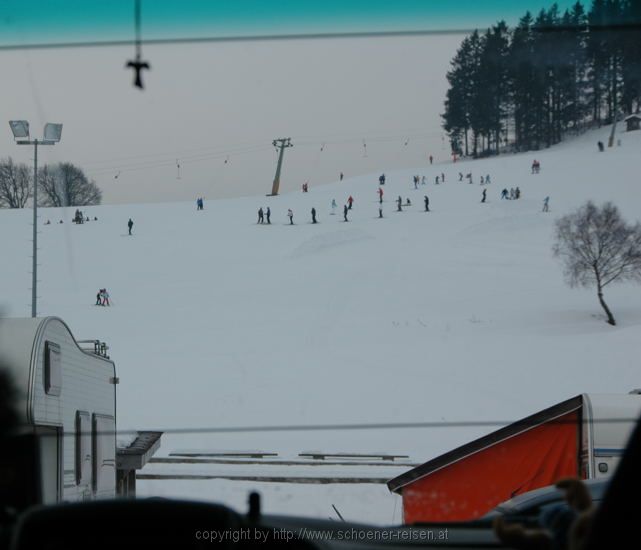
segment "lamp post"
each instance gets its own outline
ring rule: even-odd
[[[34,173],[33,196],[33,240],[32,263],[32,294],[31,317],[35,318],[37,315],[37,202],[38,178],[37,174],[38,170],[38,145],[53,145],[61,140],[62,124],[57,124],[47,123],[44,128],[44,135],[43,139],[30,139],[28,121],[22,120],[9,122],[14,138],[18,145],[34,145]]]

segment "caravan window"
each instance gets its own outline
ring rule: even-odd
[[[47,395],[59,396],[61,392],[62,381],[61,366],[61,351],[59,345],[49,341],[47,341],[45,345],[45,364],[44,375],[45,391]]]
[[[90,413],[83,411],[76,411],[76,429],[75,446],[76,468],[76,485],[86,485],[90,483],[91,479],[92,457],[91,430]]]
[[[99,493],[102,491],[109,491],[113,494],[113,489],[115,485],[116,469],[115,442],[115,418],[111,416],[93,414],[93,470],[94,492]]]

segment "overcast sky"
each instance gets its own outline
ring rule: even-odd
[[[286,151],[281,190],[298,188],[305,181],[315,184],[336,180],[341,170],[347,175],[425,164],[428,154],[447,159],[449,150],[439,123],[446,86],[445,72],[462,36],[445,35],[428,37],[260,42],[145,47],[143,52],[153,68],[145,77],[145,91],[132,88],[130,72],[123,68],[133,51],[127,47],[0,52],[3,74],[12,76],[3,80],[3,100],[0,105],[1,119],[29,119],[33,138],[41,134],[45,121],[64,123],[62,140],[57,146],[40,149],[40,162],[70,161],[84,168],[103,190],[105,202],[154,201],[245,195],[270,191],[276,164],[276,154],[271,144],[274,138],[291,137],[295,147]],[[32,148],[15,146],[8,124],[0,134],[1,155],[31,163]]]

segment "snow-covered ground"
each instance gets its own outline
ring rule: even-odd
[[[588,200],[615,202],[629,221],[641,220],[641,132],[620,133],[621,146],[597,153],[596,140],[607,141],[608,127],[542,152],[420,167],[387,174],[383,219],[378,219],[378,173],[275,197],[260,196],[206,202],[204,211],[196,212],[195,202],[90,207],[84,210],[94,220],[81,226],[70,223],[74,209],[40,209],[39,315],[60,315],[79,339],[99,338],[107,341],[121,381],[118,390],[118,428],[180,430],[163,436],[160,456],[176,449],[262,449],[291,459],[304,450],[404,453],[420,463],[495,428],[481,427],[382,430],[261,432],[230,434],[189,433],[189,429],[213,427],[411,422],[511,421],[583,392],[626,392],[641,385],[641,290],[629,284],[607,288],[605,297],[619,323],[616,328],[606,324],[593,290],[568,289],[563,280],[561,266],[551,255],[554,220]],[[400,520],[400,500],[381,485],[288,485],[221,480],[197,481],[139,481],[139,494],[207,498],[243,509],[248,489],[260,487],[267,512],[333,517],[332,502],[347,519],[388,523]],[[29,316],[31,211],[0,211],[1,307],[7,316]],[[94,307],[96,291],[105,286],[112,296],[112,307]],[[256,225],[257,211],[259,207],[272,207],[272,225]],[[520,186],[521,200],[499,200],[500,190]],[[347,224],[342,221],[342,206],[350,194],[356,199]],[[481,204],[480,176],[490,173],[487,204]],[[414,204],[398,214],[393,201],[400,195]],[[411,175],[425,175],[429,183],[414,190]],[[474,173],[474,185],[458,181],[458,171]],[[532,159],[541,161],[541,174],[530,175]],[[542,199],[550,195],[550,213],[541,213]],[[317,208],[320,224],[311,225],[310,208]],[[285,219],[288,207],[294,210],[294,227]],[[443,171],[446,183],[435,186],[434,177]],[[423,196],[428,194],[431,212],[423,212]],[[126,224],[130,216],[136,222],[129,238]],[[330,215],[333,197],[340,207]]]

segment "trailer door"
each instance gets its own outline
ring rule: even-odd
[[[96,498],[111,498],[115,497],[116,491],[116,426],[114,417],[100,414],[93,413],[93,454],[93,487]]]
[[[62,441],[63,429],[60,427],[52,427],[36,426],[35,430],[39,441],[39,452],[41,479],[41,496],[43,504],[48,504],[55,503],[62,500],[62,467],[63,463],[62,454]]]

